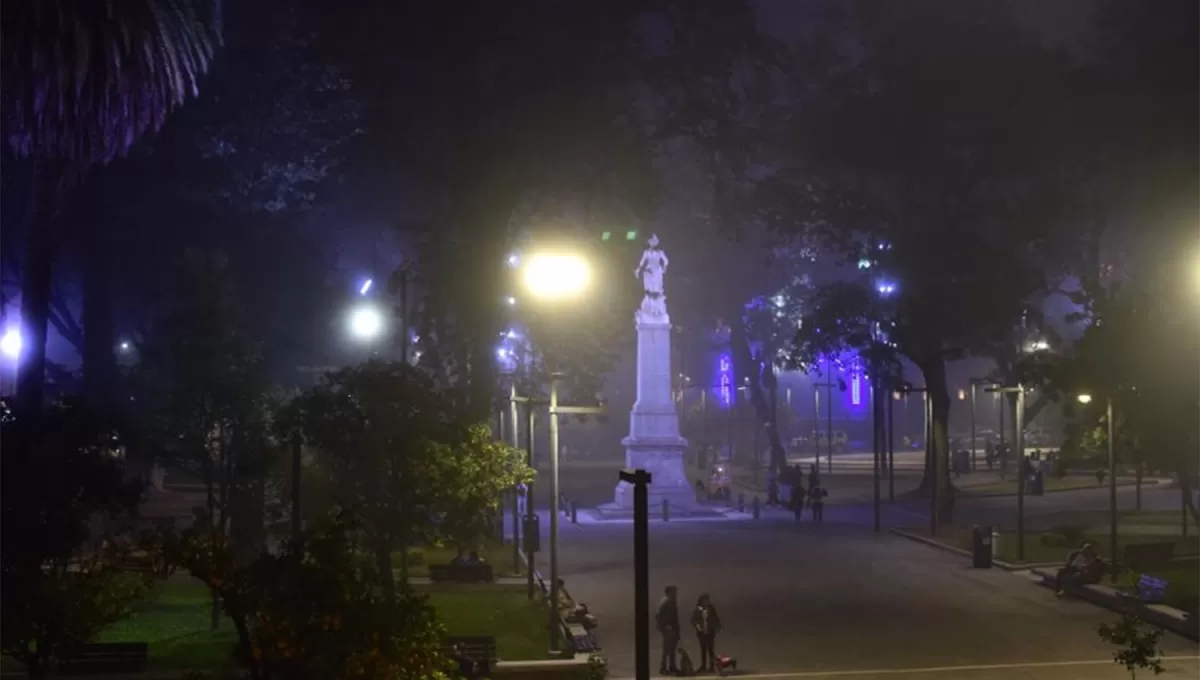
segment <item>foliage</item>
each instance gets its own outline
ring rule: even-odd
[[[1165,671],[1160,660],[1162,655],[1159,644],[1164,634],[1164,630],[1147,626],[1138,614],[1134,603],[1122,613],[1121,618],[1114,624],[1102,624],[1098,629],[1099,637],[1119,648],[1113,655],[1114,662],[1125,666],[1130,673],[1131,678],[1136,678],[1137,669],[1147,669],[1152,671],[1155,676]]]
[[[275,678],[351,679],[390,678],[398,680],[447,677],[448,664],[440,652],[440,630],[426,599],[408,592],[390,596],[378,571],[357,559],[358,547],[353,540],[360,528],[343,516],[326,532],[308,532],[286,544],[279,554],[262,554],[252,563],[239,567],[229,541],[202,529],[185,533],[177,557],[181,564],[212,589],[239,634],[234,659],[256,680]]]
[[[210,66],[221,39],[221,3],[214,0],[143,0],[117,3],[58,0],[51,9],[38,2],[10,4],[5,13],[3,62],[5,142],[20,156],[71,161],[85,166],[109,161],[125,153],[143,136],[158,129],[172,110],[197,93],[199,81]]]
[[[0,645],[5,653],[25,664],[33,676],[45,673],[68,648],[88,640],[95,632],[126,615],[144,588],[142,581],[120,571],[128,552],[114,541],[88,549],[89,523],[128,513],[138,504],[141,483],[125,481],[118,459],[121,444],[111,427],[74,404],[59,404],[39,419],[7,418],[0,422],[0,447],[4,452],[3,488],[0,497],[4,549],[0,556],[0,573],[5,587],[0,591]],[[43,480],[32,486],[29,480]]]
[[[424,373],[405,363],[374,361],[324,376],[322,383],[298,398],[306,440],[315,448],[320,465],[330,473],[337,505],[360,516],[384,578],[390,584],[390,555],[395,543],[405,545],[432,531],[439,488],[432,482],[440,476],[439,448],[437,444],[459,441],[450,403],[434,389],[433,383]]]
[[[504,494],[523,484],[533,480],[535,473],[526,463],[524,452],[494,439],[489,428],[484,425],[476,425],[469,428],[462,440],[446,444],[434,444],[434,458],[438,463],[437,476],[430,481],[438,497],[434,505],[439,518],[438,529],[440,534],[452,541],[461,552],[473,548],[487,536],[487,521],[500,506]]]
[[[592,653],[588,655],[587,664],[587,680],[605,680],[608,676],[609,672],[607,662],[605,658],[596,653]]]

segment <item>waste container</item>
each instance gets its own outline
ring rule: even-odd
[[[536,515],[527,515],[522,521],[523,539],[525,552],[540,552],[540,518]]]
[[[974,526],[972,532],[972,546],[973,568],[987,569],[992,567],[992,527],[988,526]]]
[[[1044,472],[1040,470],[1033,472],[1030,478],[1030,483],[1029,487],[1031,495],[1036,496],[1042,496],[1044,493]]]

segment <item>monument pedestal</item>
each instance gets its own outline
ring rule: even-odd
[[[637,382],[637,398],[630,415],[630,435],[621,441],[626,446],[626,469],[645,469],[653,477],[647,492],[652,512],[658,512],[663,500],[667,500],[672,510],[684,513],[695,505],[695,493],[686,476],[684,455],[688,442],[679,435],[679,425],[672,392],[671,349],[671,325],[660,300],[644,302],[636,317],[638,341]],[[615,490],[613,507],[623,510],[632,510],[633,487],[620,481]]]

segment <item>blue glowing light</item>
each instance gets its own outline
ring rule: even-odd
[[[869,269],[872,263],[868,258],[864,258],[859,260],[857,265],[858,269],[862,270]]]
[[[368,278],[363,283],[360,288],[360,295],[366,295],[372,287],[373,283],[373,279]]]
[[[853,405],[858,406],[862,404],[861,383],[861,379],[859,375],[855,375],[852,379],[851,384],[851,400]]]
[[[880,281],[877,285],[877,292],[883,296],[888,296],[892,294],[896,291],[896,285],[889,281]]]
[[[21,353],[23,344],[23,340],[19,329],[15,328],[9,328],[0,339],[0,351],[7,357],[11,359],[17,359]]]
[[[732,360],[728,354],[721,354],[718,358],[718,395],[720,404],[724,407],[728,407],[732,404],[733,380],[733,375]]]

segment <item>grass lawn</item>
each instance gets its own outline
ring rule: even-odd
[[[423,547],[410,549],[409,575],[416,577],[427,577],[429,564],[449,564],[457,555],[457,550],[452,546],[442,546],[440,547]],[[478,549],[479,556],[492,565],[494,576],[521,576],[524,570],[513,571],[512,544],[503,544],[498,541],[489,541]],[[399,552],[393,552],[393,567],[398,570],[401,556]]]
[[[102,631],[94,638],[92,642],[149,642],[147,665],[148,671],[198,669],[217,671],[234,667],[229,653],[237,638],[232,625],[225,619],[217,632],[210,632],[210,601],[208,588],[197,582],[159,582],[146,602],[131,616]],[[0,667],[4,671],[19,671],[23,666],[5,657]]]
[[[1166,569],[1160,569],[1149,571],[1152,575],[1167,580],[1166,604],[1188,611],[1196,611],[1200,606],[1200,562],[1193,560],[1185,561]]]
[[[506,660],[536,660],[548,658],[548,612],[539,600],[529,602],[524,588],[507,587],[484,584],[462,584],[458,585],[421,586],[415,590],[429,595],[439,620],[450,636],[492,636],[496,638],[499,658]]]
[[[1027,532],[1025,543],[1025,563],[1051,563],[1064,561],[1067,554],[1074,546],[1067,546],[1062,541],[1062,536],[1053,532]],[[1184,538],[1160,535],[1120,533],[1118,537],[1119,550],[1128,544],[1176,541],[1175,555],[1194,555],[1200,552],[1200,540],[1195,536]],[[937,538],[942,542],[964,549],[971,550],[971,528],[954,526],[941,529]],[[1015,532],[1004,531],[1001,535],[997,558],[1006,562],[1017,562],[1017,549]],[[1099,555],[1106,559],[1110,553],[1110,541],[1107,533],[1094,533],[1089,531],[1083,534],[1083,540],[1093,542]],[[909,530],[921,535],[928,536],[927,530]]]
[[[1103,485],[1098,485],[1094,477],[1079,475],[1069,475],[1062,477],[1055,477],[1046,475],[1044,480],[1046,492],[1096,488],[1107,488],[1107,482]],[[972,486],[964,486],[961,490],[961,494],[970,496],[993,495],[1017,495],[1017,486],[1015,478],[992,483]],[[1129,486],[1135,484],[1135,480],[1129,479],[1118,479],[1118,486]]]

